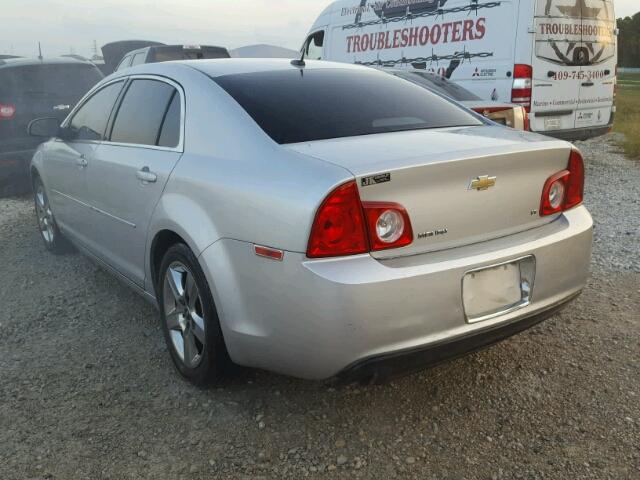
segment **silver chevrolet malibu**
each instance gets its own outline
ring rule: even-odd
[[[327,62],[231,59],[139,65],[108,77],[89,92],[60,126],[55,119],[37,119],[29,125],[30,134],[48,138],[35,154],[31,166],[37,219],[46,247],[56,254],[75,245],[158,307],[167,347],[179,372],[194,384],[216,382],[231,362],[309,379],[377,380],[414,370],[485,347],[542,321],[576,296],[586,284],[591,251],[593,221],[583,204],[584,169],[581,154],[569,143],[498,126],[449,100],[402,79],[371,69]]]

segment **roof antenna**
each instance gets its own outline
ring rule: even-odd
[[[43,59],[42,54],[41,45],[40,41],[38,41],[38,44],[39,54],[38,58],[41,62]]]
[[[298,60],[299,59],[295,59],[290,62],[293,66],[300,67],[305,67],[306,65],[304,58],[305,60],[305,47],[303,47],[302,52],[301,58]]]

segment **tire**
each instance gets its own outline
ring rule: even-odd
[[[46,190],[40,178],[36,176],[33,181],[33,191],[36,217],[40,235],[44,242],[46,248],[51,252],[58,255],[72,252],[73,248],[69,241],[64,237],[57,224],[51,208]]]
[[[169,248],[162,260],[156,284],[156,288],[164,337],[175,367],[184,378],[196,386],[204,387],[219,382],[226,372],[230,364],[213,298],[207,281],[198,261],[192,251],[185,244],[179,243]]]

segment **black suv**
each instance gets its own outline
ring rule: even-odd
[[[24,189],[28,175],[29,164],[33,154],[41,140],[28,136],[27,126],[31,120],[41,117],[54,117],[62,121],[85,93],[104,77],[94,63],[68,58],[34,59],[16,58],[0,60],[0,195],[7,191]]]

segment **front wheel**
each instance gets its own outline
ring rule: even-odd
[[[45,188],[40,178],[36,177],[33,183],[34,198],[35,208],[39,230],[46,248],[54,254],[60,254],[67,253],[73,249],[58,227],[53,214]]]
[[[214,302],[206,279],[197,259],[185,244],[176,244],[169,249],[163,258],[159,272],[157,285],[158,301],[160,308],[162,325],[166,342],[173,361],[180,374],[195,385],[203,386],[220,380],[229,362]]]

